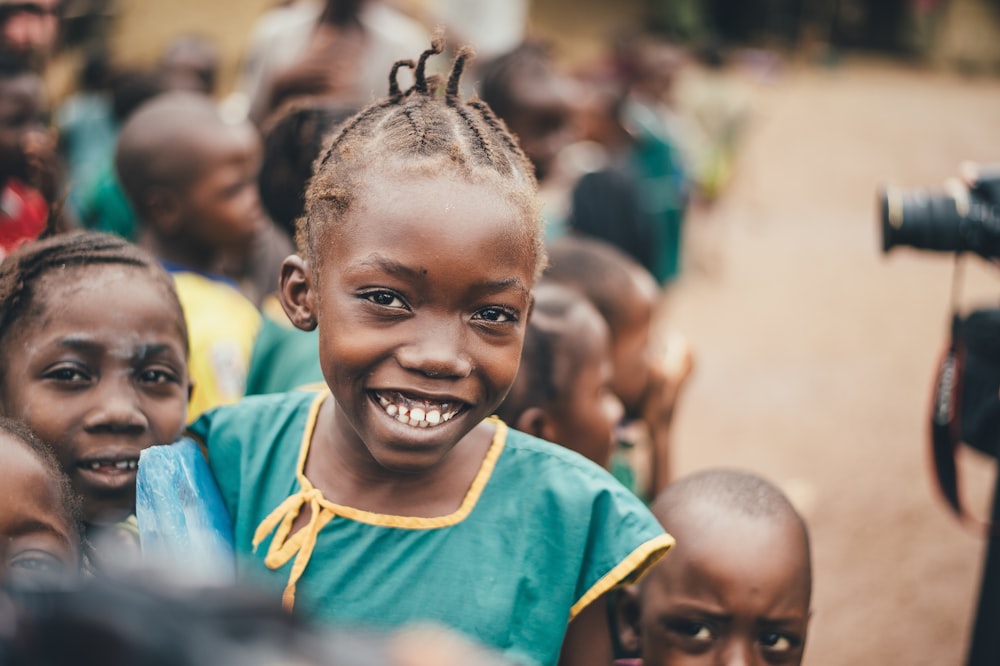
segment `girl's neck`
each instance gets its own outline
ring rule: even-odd
[[[382,467],[369,453],[360,440],[345,441],[337,427],[335,402],[331,396],[320,409],[305,465],[305,475],[313,485],[321,491],[326,499],[334,503],[378,514],[429,518],[449,515],[460,508],[473,481],[479,473],[491,444],[494,428],[488,424],[481,424],[466,436],[435,466],[422,472],[412,473],[399,472]]]

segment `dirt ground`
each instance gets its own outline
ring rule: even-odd
[[[936,666],[963,663],[985,541],[958,525],[934,495],[928,468],[927,419],[932,373],[945,339],[953,262],[950,256],[901,249],[882,256],[875,214],[875,192],[879,183],[939,187],[963,159],[1000,163],[1000,81],[918,71],[884,63],[847,60],[838,68],[792,67],[770,83],[753,83],[755,116],[731,191],[716,210],[696,212],[690,219],[686,273],[670,294],[665,326],[683,333],[696,348],[697,367],[678,418],[675,467],[679,474],[717,464],[754,469],[776,480],[800,507],[812,528],[815,574],[814,610],[806,658],[807,665],[899,664]],[[1000,275],[978,260],[968,260],[963,304],[996,303],[1000,297]],[[969,456],[961,465],[972,507],[986,511],[993,477],[993,462]]]

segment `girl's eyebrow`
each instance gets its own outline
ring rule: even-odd
[[[524,283],[517,277],[513,276],[498,280],[485,282],[474,285],[474,288],[485,293],[496,293],[512,289],[521,292],[525,295],[529,295],[530,291]]]
[[[171,345],[164,343],[155,343],[140,346],[136,351],[135,356],[137,360],[145,360],[151,357],[165,355],[169,355],[173,353],[174,349]]]
[[[7,531],[6,536],[11,538],[31,535],[36,534],[49,534],[66,544],[72,545],[71,539],[55,525],[48,521],[31,518],[25,518],[15,523],[12,528]]]
[[[421,272],[402,263],[388,258],[377,253],[373,253],[367,257],[355,263],[357,269],[370,268],[380,270],[395,276],[400,276],[413,277],[418,276]]]
[[[416,269],[397,261],[388,258],[377,253],[373,253],[355,264],[356,269],[364,269],[368,268],[375,269],[400,277],[416,278],[426,273],[426,269]],[[527,295],[531,292],[519,277],[512,276],[506,278],[478,283],[472,286],[472,289],[488,293],[495,293],[509,289],[514,289]]]

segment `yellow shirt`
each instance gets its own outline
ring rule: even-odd
[[[192,422],[204,412],[219,405],[237,402],[245,393],[248,368],[254,342],[261,325],[261,316],[257,308],[233,286],[192,272],[173,272],[177,292],[187,320],[190,350],[189,374],[194,385],[188,413],[188,423]]]

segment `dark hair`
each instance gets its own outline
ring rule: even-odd
[[[124,123],[132,114],[136,110],[145,103],[160,94],[166,91],[166,85],[162,74],[158,71],[147,69],[132,68],[113,72],[110,83],[113,115],[119,123]]]
[[[553,66],[552,49],[548,44],[536,41],[528,41],[522,43],[513,49],[492,59],[480,69],[481,81],[479,85],[479,92],[483,99],[500,118],[506,118],[517,108],[513,93],[515,82],[531,72],[550,72]]]
[[[82,508],[80,500],[73,490],[69,477],[65,474],[54,453],[49,446],[41,441],[27,425],[20,421],[6,417],[0,416],[0,433],[4,433],[16,441],[22,443],[44,466],[48,474],[54,481],[59,494],[59,506],[63,508],[65,520],[67,524],[79,538],[81,554],[83,554],[83,544],[85,531],[82,519]]]
[[[438,78],[426,76],[426,63],[429,57],[443,51],[443,39],[434,39],[431,48],[422,53],[417,63],[407,60],[396,62],[389,73],[389,97],[366,108],[342,125],[319,160],[306,196],[306,212],[298,224],[297,240],[300,250],[315,264],[319,256],[316,250],[330,227],[347,213],[365,176],[375,170],[402,170],[407,175],[440,174],[445,169],[476,182],[489,182],[502,188],[524,215],[524,236],[533,251],[537,273],[543,265],[545,256],[537,200],[537,187],[532,166],[502,121],[479,99],[462,100],[459,95],[459,83],[466,61],[473,55],[470,48],[460,48],[441,96]],[[399,86],[396,73],[402,67],[415,68],[415,84],[404,92]]]
[[[358,109],[330,97],[309,97],[291,101],[273,114],[264,124],[263,156],[258,181],[261,202],[273,221],[291,236],[295,235],[296,220],[303,214],[305,206],[305,189],[313,171],[313,166],[329,134],[333,132],[337,125],[356,113]]]
[[[183,312],[172,279],[153,257],[140,248],[117,236],[98,232],[79,232],[56,236],[22,246],[0,264],[0,349],[4,348],[6,339],[16,323],[39,313],[40,290],[41,278],[51,275],[67,276],[66,269],[77,267],[115,265],[136,267],[147,273],[163,290],[176,312],[187,352],[187,330]],[[72,274],[62,279],[77,280],[80,276]]]

